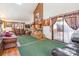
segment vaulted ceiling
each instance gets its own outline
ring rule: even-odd
[[[59,15],[70,12],[74,11],[79,10],[79,3],[47,3],[43,4],[44,9],[43,7],[43,11],[44,10],[43,14],[43,18],[47,18],[52,17],[58,15]]]
[[[32,20],[32,14],[35,9],[37,5],[37,3],[24,3],[20,5],[19,5],[15,3],[0,3],[0,16],[4,15],[6,18],[13,20],[22,21],[31,22]]]

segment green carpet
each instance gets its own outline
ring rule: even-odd
[[[31,42],[36,41],[36,39],[34,37],[30,36],[23,35],[18,37],[18,41],[19,41],[21,45]]]
[[[37,42],[33,44],[31,44],[26,46],[21,46],[21,47],[19,47],[19,51],[20,51],[20,53],[22,56],[50,56],[51,54],[52,49],[60,47],[59,48],[63,48],[64,46],[64,45],[59,43],[60,42],[54,41],[54,40],[48,40],[48,39],[45,39],[45,40],[39,41],[37,40],[38,39],[32,38],[32,36],[27,36],[27,38],[29,38],[29,40],[27,40],[27,39],[25,40],[24,43],[28,43],[28,42],[31,42],[36,40]],[[19,40],[20,43],[23,43],[23,41],[22,40],[24,40],[26,37],[24,36],[21,37]],[[25,41],[28,41],[28,42],[25,42]],[[23,37],[23,38],[22,37]],[[21,39],[22,38],[22,39]],[[31,40],[31,41],[30,40]]]

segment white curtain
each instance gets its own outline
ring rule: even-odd
[[[52,39],[52,34],[51,27],[49,26],[43,26],[43,33],[46,38],[51,39]]]

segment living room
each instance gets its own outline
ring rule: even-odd
[[[20,4],[14,3],[0,3],[0,38],[1,36],[0,43],[0,55],[3,56],[77,56],[79,55],[79,51],[77,51],[79,50],[77,45],[79,41],[78,40],[79,36],[78,38],[79,18],[79,4],[77,3],[24,3]],[[76,51],[75,49],[76,49],[78,50]],[[74,38],[75,40],[72,39]]]

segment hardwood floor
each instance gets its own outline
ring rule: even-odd
[[[20,56],[20,54],[18,48],[9,48],[11,49],[4,50],[3,56]]]

